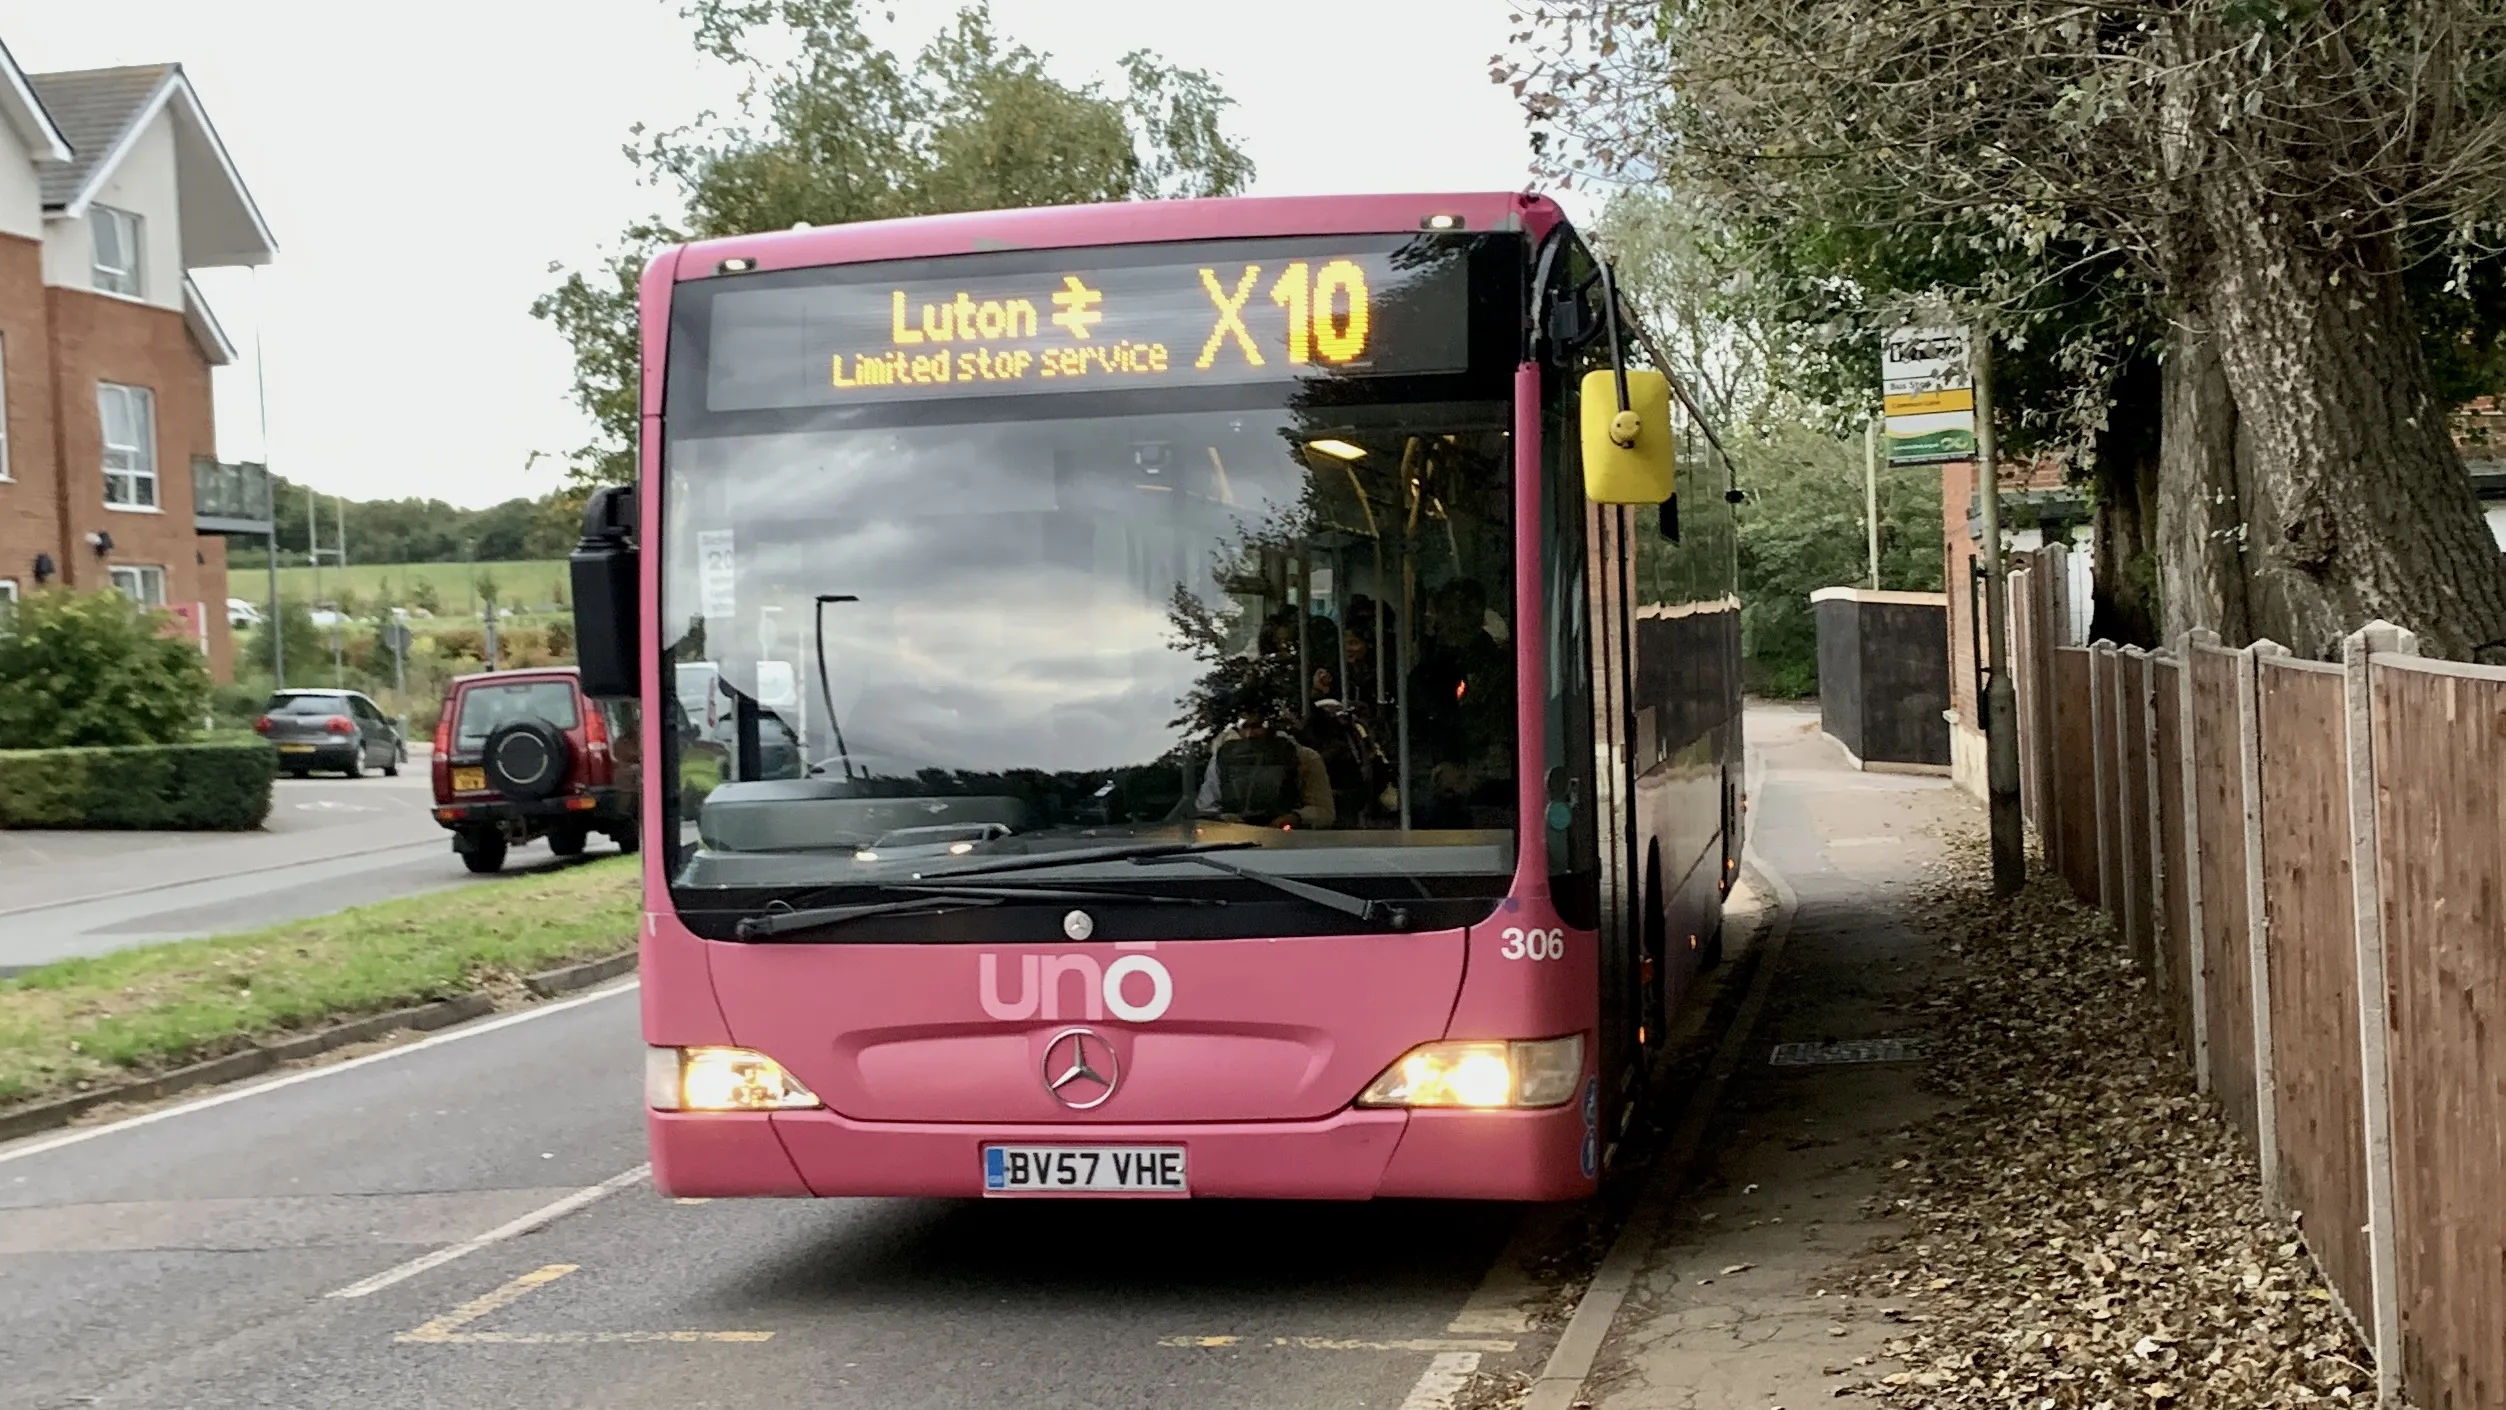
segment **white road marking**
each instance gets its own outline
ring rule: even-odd
[[[1448,1410],[1476,1372],[1482,1356],[1477,1352],[1451,1352],[1437,1355],[1401,1404],[1398,1410]]]
[[[0,1149],[1,1164],[303,1083],[475,1037],[635,990],[640,982],[632,976],[620,982],[572,998],[550,1002],[502,1016],[455,1027],[423,1039],[337,1063],[304,1069],[264,1082],[224,1089],[199,1099],[101,1125],[76,1129]]]
[[[484,1233],[437,1250],[326,1294],[330,1298],[362,1298],[504,1240],[537,1230],[616,1192],[650,1178],[651,1166],[643,1163],[600,1183],[576,1191]],[[570,1271],[572,1266],[552,1265]],[[523,1286],[521,1292],[536,1284]]]
[[[1531,1325],[1529,1308],[1540,1292],[1530,1269],[1531,1260],[1556,1237],[1562,1220],[1553,1207],[1537,1206],[1523,1215],[1513,1234],[1446,1329],[1456,1335],[1501,1336],[1527,1332]]]

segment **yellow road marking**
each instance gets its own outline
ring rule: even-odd
[[[396,1337],[397,1342],[439,1342],[448,1340],[462,1327],[489,1315],[517,1301],[532,1291],[576,1271],[579,1265],[551,1264],[520,1276],[487,1293],[463,1303],[446,1313]]]
[[[1158,1339],[1158,1346],[1182,1348],[1223,1348],[1255,1343],[1280,1348],[1315,1350],[1448,1353],[1455,1352],[1502,1353],[1517,1349],[1513,1340],[1486,1339],[1420,1338],[1380,1340],[1309,1337],[1248,1338],[1236,1335],[1212,1336],[1169,1336]]]
[[[772,1332],[730,1331],[593,1332],[514,1333],[510,1332],[468,1332],[460,1329],[516,1302],[528,1294],[577,1270],[579,1265],[551,1264],[526,1274],[393,1338],[395,1343],[441,1345],[582,1345],[644,1343],[758,1343],[772,1339]]]

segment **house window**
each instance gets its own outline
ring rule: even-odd
[[[18,585],[14,579],[0,579],[0,634],[5,634],[11,627],[18,598]]]
[[[90,207],[90,223],[93,236],[93,285],[100,291],[138,298],[144,295],[143,262],[143,219],[136,214],[99,205]]]
[[[116,565],[110,568],[111,586],[144,607],[162,607],[165,602],[165,570],[159,566]]]
[[[9,465],[7,428],[5,410],[6,363],[4,339],[0,339],[0,481],[6,481],[11,478]],[[9,588],[12,594],[14,590],[12,583]]]
[[[106,505],[115,507],[153,509],[159,506],[158,483],[154,451],[153,396],[148,389],[101,383],[98,388],[100,421],[103,435],[103,465]]]

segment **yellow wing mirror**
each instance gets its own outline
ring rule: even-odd
[[[1581,383],[1581,436],[1584,483],[1589,501],[1617,505],[1662,504],[1676,489],[1670,382],[1662,372],[1650,369],[1602,370],[1587,373]]]

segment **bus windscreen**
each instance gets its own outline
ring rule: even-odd
[[[741,896],[694,904],[697,912],[789,893],[839,905],[886,901],[921,869],[1038,849],[1184,837],[1239,841],[1238,865],[1388,898],[1492,905],[1512,877],[1517,809],[1512,408],[1506,397],[1519,344],[1518,246],[1379,236],[1013,252],[692,281],[674,301],[661,482],[662,646],[677,670],[702,675],[726,706],[679,724],[674,805],[688,829],[664,829],[674,885]],[[1221,886],[1211,870],[1118,864],[1071,872],[1104,883]],[[1213,933],[1263,924],[1250,906],[1193,913]]]

